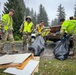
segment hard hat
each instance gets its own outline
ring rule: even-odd
[[[26,19],[27,20],[28,19],[32,20],[31,16],[27,16]]]

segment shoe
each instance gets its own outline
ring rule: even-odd
[[[18,53],[18,51],[12,51],[12,53]]]
[[[17,52],[19,51],[14,48],[12,52],[15,53],[19,53]]]
[[[74,56],[74,53],[70,54],[68,55],[70,56]]]
[[[25,49],[23,46],[22,48],[23,52]]]
[[[7,53],[3,50],[0,50],[0,54],[5,54]]]

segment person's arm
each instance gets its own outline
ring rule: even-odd
[[[68,24],[69,26],[69,21],[65,20],[67,21],[64,21],[61,27],[60,34],[60,38],[62,38],[64,34],[67,30]]]
[[[3,27],[3,23],[1,19],[0,22],[0,27]]]
[[[39,24],[36,25],[36,30],[38,31]]]
[[[25,24],[22,23],[19,30],[20,30],[21,33],[22,31],[24,26],[23,25]]]
[[[8,18],[7,19],[8,16],[7,15],[3,15],[2,18],[3,26],[6,25],[7,25],[8,21],[7,22]]]
[[[31,29],[33,33],[34,28],[34,24],[32,22],[32,28]]]
[[[64,30],[60,30],[60,38],[62,38],[65,32]]]

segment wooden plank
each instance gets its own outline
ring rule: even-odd
[[[34,73],[38,73],[39,63],[33,72],[32,75],[34,75]],[[33,59],[33,60],[40,61],[40,57],[39,56],[35,56]]]
[[[39,61],[31,60],[30,60],[26,66],[25,66],[23,70],[22,70],[15,68],[7,68],[4,72],[11,74],[20,75],[31,75],[39,63]]]
[[[33,74],[38,73],[39,63],[36,68],[34,70],[31,75],[35,75]]]
[[[6,65],[0,65],[0,69],[2,69],[12,67],[17,67],[21,64],[8,64]]]
[[[40,61],[40,57],[39,56],[35,56],[33,59],[33,60]]]

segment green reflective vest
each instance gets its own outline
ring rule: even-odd
[[[2,20],[4,24],[4,30],[13,29],[12,25],[13,23],[12,17],[9,16],[9,14],[5,14],[2,16]]]
[[[32,22],[28,23],[26,20],[24,23],[24,27],[23,32],[31,33],[32,31],[33,23]]]
[[[72,34],[76,33],[76,20],[68,20],[64,21],[61,27],[61,30],[64,30],[66,33],[71,34]]]

